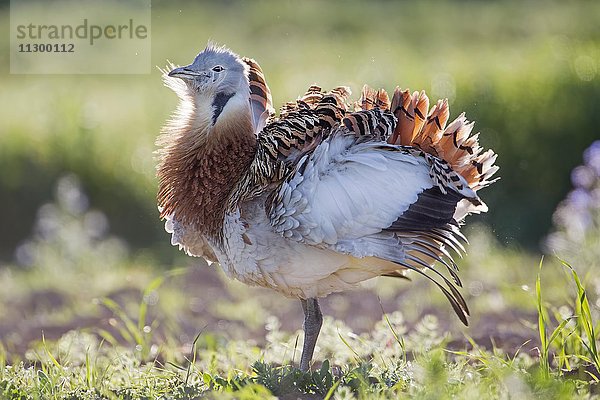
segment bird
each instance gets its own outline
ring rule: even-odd
[[[439,100],[430,108],[426,92],[395,88],[391,100],[386,91],[363,86],[359,100],[351,102],[351,90],[343,85],[326,91],[314,84],[300,97],[284,104],[276,114],[263,70],[255,60],[240,56],[227,48],[210,42],[189,65],[181,67],[171,63],[161,70],[164,84],[178,95],[179,105],[157,138],[158,208],[172,243],[187,254],[220,264],[226,275],[249,285],[270,288],[286,296],[300,300],[304,315],[304,339],[299,368],[309,372],[323,318],[318,299],[357,287],[360,282],[379,276],[404,278],[413,270],[438,286],[463,324],[468,325],[469,309],[458,288],[462,286],[453,257],[465,253],[466,237],[459,231],[467,215],[488,211],[476,192],[496,181],[496,154],[479,146],[478,134],[471,135],[474,123],[468,121],[463,113],[450,123],[448,100]]]

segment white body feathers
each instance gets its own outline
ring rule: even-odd
[[[296,173],[289,183],[282,185],[278,197],[282,199],[268,216],[264,196],[242,204],[236,212],[227,215],[224,224],[224,251],[214,244],[210,245],[199,233],[185,228],[168,218],[166,227],[172,234],[172,243],[179,245],[190,255],[210,257],[211,251],[229,276],[248,284],[272,288],[288,296],[304,298],[319,297],[352,288],[361,281],[400,269],[398,265],[376,258],[403,259],[403,248],[399,240],[392,235],[381,234],[382,230],[389,226],[416,200],[419,193],[434,186],[425,159],[420,159],[399,151],[387,151],[385,147],[398,148],[381,143],[365,142],[356,144],[355,138],[349,135],[334,135],[320,144],[311,155],[297,163],[306,165],[302,173]]]

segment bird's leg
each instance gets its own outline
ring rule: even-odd
[[[301,298],[302,307],[305,315],[303,327],[304,331],[304,340],[301,358],[300,369],[303,371],[308,371],[310,362],[312,358],[316,343],[322,324],[323,319],[317,298],[310,298],[305,300]]]

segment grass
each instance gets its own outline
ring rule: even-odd
[[[548,378],[551,374],[550,356],[555,355],[550,352],[552,346],[556,351],[556,363],[559,373],[568,372],[573,372],[573,367],[578,365],[596,382],[600,381],[598,374],[585,369],[592,366],[592,371],[599,371],[598,355],[596,340],[595,326],[587,297],[586,290],[574,268],[566,262],[561,260],[562,265],[570,271],[573,282],[576,286],[576,294],[574,302],[574,314],[565,318],[558,313],[554,313],[558,324],[548,336],[549,324],[548,310],[542,299],[541,280],[542,259],[540,263],[540,270],[536,282],[537,307],[538,311],[538,323],[540,342],[539,355],[541,372]],[[566,329],[570,331],[565,334]]]
[[[582,284],[575,270],[566,264],[571,273],[571,282],[577,287],[573,302],[575,314],[561,321],[548,337],[547,306],[543,304],[540,290],[537,294],[540,326],[540,342],[539,357],[521,352],[526,343],[511,355],[497,348],[486,350],[471,340],[465,350],[449,350],[443,333],[428,316],[417,326],[400,336],[397,331],[402,328],[398,314],[384,317],[371,333],[360,335],[328,329],[326,325],[339,324],[328,318],[320,343],[322,354],[335,349],[336,363],[323,359],[312,372],[305,373],[290,365],[292,358],[283,359],[281,364],[272,362],[276,348],[262,350],[263,358],[256,361],[253,352],[238,353],[248,344],[235,340],[223,342],[212,349],[205,344],[200,346],[201,331],[195,339],[189,357],[171,349],[162,349],[152,358],[146,353],[135,350],[140,343],[136,335],[126,335],[125,344],[109,343],[90,333],[72,331],[51,344],[44,339],[33,348],[28,360],[8,365],[5,358],[0,358],[0,397],[8,399],[24,399],[161,398],[165,399],[222,398],[259,399],[274,396],[289,398],[359,399],[408,397],[415,398],[569,398],[594,394],[597,381],[597,355],[595,347],[595,326]],[[406,340],[416,333],[421,337],[427,331],[431,340],[425,346],[423,340]],[[565,349],[580,349],[584,352],[570,353]],[[121,309],[114,307],[115,315],[122,315]],[[567,325],[575,319],[579,322],[573,327]],[[568,370],[564,369],[566,359],[570,359]],[[128,329],[135,329],[134,325],[126,324]],[[571,334],[562,335],[570,327]],[[284,334],[275,330],[273,336]],[[149,337],[151,343],[158,338]]]

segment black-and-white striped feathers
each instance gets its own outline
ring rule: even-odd
[[[414,191],[412,204],[398,205],[398,214],[394,221],[365,236],[374,238],[386,232],[397,245],[397,251],[390,251],[379,257],[397,264],[398,270],[385,273],[390,276],[403,276],[406,269],[414,270],[434,281],[448,298],[461,320],[467,322],[468,309],[464,300],[455,286],[462,286],[451,254],[464,252],[462,241],[466,240],[459,230],[458,223],[467,213],[485,211],[485,206],[474,191],[491,183],[489,178],[497,168],[492,166],[495,156],[488,151],[483,158],[476,137],[469,138],[466,130],[472,128],[462,116],[443,131],[448,114],[446,101],[437,104],[427,118],[422,108],[427,108],[428,100],[424,93],[412,96],[408,104],[402,103],[398,89],[391,104],[384,90],[375,91],[367,87],[363,88],[361,99],[354,104],[354,112],[347,102],[350,93],[347,88],[337,88],[327,93],[316,86],[311,86],[304,96],[283,106],[279,118],[274,118],[258,135],[258,152],[244,185],[255,189],[250,196],[256,196],[270,190],[267,207],[273,227],[285,237],[312,245],[326,246],[360,256],[360,251],[346,243],[340,245],[333,239],[313,234],[314,229],[303,224],[331,223],[306,217],[305,209],[319,207],[318,203],[310,203],[312,195],[299,189],[309,177],[307,171],[320,162],[319,147],[333,145],[333,136],[345,136],[351,138],[346,153],[363,143],[383,154],[393,153],[414,159],[416,163],[427,165],[432,187],[405,187],[405,191]],[[436,264],[445,266],[450,280],[437,270]],[[475,174],[466,165],[475,166],[479,173]],[[439,157],[442,153],[448,155],[449,161]],[[386,190],[385,186],[366,190]],[[333,201],[348,201],[348,196]],[[455,165],[465,176],[454,170]],[[346,217],[352,218],[350,211]],[[456,149],[453,153],[450,144]]]

